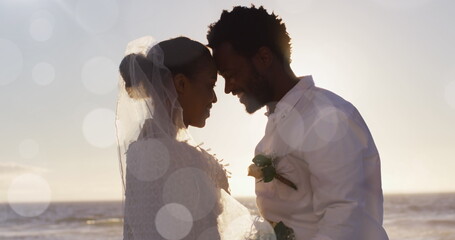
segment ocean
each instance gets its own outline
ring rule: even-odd
[[[51,203],[43,213],[35,217],[25,217],[20,215],[7,204],[0,205],[0,239],[5,240],[101,240],[122,240],[122,217],[121,202],[73,202]],[[384,206],[384,226],[391,240],[455,240],[455,193],[450,194],[427,194],[405,195],[386,195]],[[254,198],[238,198],[238,200],[248,207],[253,214],[257,214]],[[33,208],[33,204],[23,205],[22,209]]]

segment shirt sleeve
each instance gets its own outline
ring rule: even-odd
[[[359,236],[363,221],[363,207],[365,200],[363,188],[365,183],[364,176],[363,155],[365,150],[368,146],[368,138],[369,134],[366,126],[363,126],[361,121],[357,121],[352,114],[347,114],[339,110],[333,110],[325,114],[324,117],[315,122],[304,141],[315,141],[316,139],[319,144],[316,149],[304,152],[304,159],[308,164],[311,175],[310,179],[313,192],[313,205],[314,213],[320,217],[318,228],[318,232],[312,240],[345,240],[360,239]]]

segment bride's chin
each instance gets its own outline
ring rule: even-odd
[[[197,128],[203,128],[206,124],[206,119],[208,118],[206,118],[197,123],[193,124],[190,125]]]

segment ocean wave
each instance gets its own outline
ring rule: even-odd
[[[66,218],[58,219],[53,222],[56,224],[71,225],[75,224],[86,225],[92,225],[99,226],[104,225],[102,226],[109,225],[122,225],[123,223],[123,218],[121,217],[98,218],[96,218],[98,217],[68,217]]]
[[[123,223],[123,218],[109,218],[105,219],[96,219],[86,220],[86,224],[89,225],[122,225]]]
[[[455,228],[455,219],[445,219],[447,220],[439,219],[435,219],[433,220],[429,220],[428,223],[435,226],[441,226],[451,227]]]

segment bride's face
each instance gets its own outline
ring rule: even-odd
[[[179,91],[179,101],[183,111],[183,118],[184,124],[188,127],[189,125],[201,128],[205,126],[206,120],[210,115],[210,110],[212,106],[217,100],[217,98],[214,89],[217,78],[217,69],[214,60],[210,58],[204,61],[200,66],[200,70],[190,78],[185,78],[185,85],[182,91]]]

